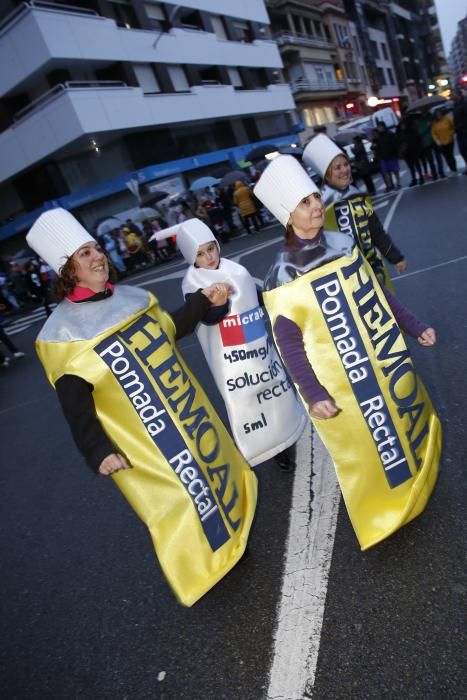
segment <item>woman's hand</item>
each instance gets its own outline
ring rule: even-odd
[[[434,328],[429,327],[417,338],[418,342],[423,346],[431,346],[435,344],[437,340],[436,336],[436,332]]]
[[[395,264],[395,266],[396,270],[399,274],[404,272],[405,271],[407,267],[405,259],[402,259],[402,260]]]
[[[231,295],[233,291],[229,284],[225,283],[217,283],[206,288],[201,290],[203,294],[207,297],[213,306],[223,306]]]
[[[129,469],[131,467],[126,460],[121,454],[114,453],[107,456],[101,463],[98,470],[100,474],[105,475],[109,475],[115,472],[125,469]]]
[[[312,405],[309,411],[310,417],[318,419],[328,419],[334,417],[339,411],[336,405],[332,399],[319,401]]]

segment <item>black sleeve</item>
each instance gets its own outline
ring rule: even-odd
[[[386,232],[377,215],[373,212],[368,220],[371,239],[374,245],[391,264],[395,264],[403,260],[404,256],[401,252],[395,245],[390,237]]]
[[[62,410],[70,428],[76,445],[90,467],[97,473],[100,465],[104,458],[111,454],[116,452],[116,448],[105,432],[96,414],[92,393],[93,386],[80,377],[73,375],[63,375],[55,384],[57,394]]]
[[[211,306],[205,314],[202,319],[202,323],[209,325],[215,325],[219,323],[227,314],[229,310],[230,304],[228,300],[224,305],[220,306]],[[186,302],[193,294],[189,293],[185,297]]]
[[[211,307],[210,302],[206,296],[202,294],[201,289],[196,292],[187,296],[185,304],[177,310],[173,312],[169,312],[174,322],[176,330],[176,341],[182,338],[193,333],[198,323],[204,320],[204,316],[207,314]]]

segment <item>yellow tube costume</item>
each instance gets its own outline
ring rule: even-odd
[[[139,288],[119,286],[110,299],[84,304],[74,304],[66,300],[59,305],[42,330],[36,342],[38,353],[52,386],[64,374],[77,375],[94,386],[93,396],[97,414],[105,431],[133,468],[117,472],[112,478],[149,530],[162,568],[178,600],[190,607],[226,574],[238,561],[244,552],[256,505],[257,483],[255,476],[236,448],[202,389],[185,364],[175,346],[175,328],[171,317],[161,309],[155,297]]]
[[[360,546],[364,550],[383,540],[424,510],[436,481],[441,450],[441,427],[426,390],[417,375],[403,337],[374,273],[355,246],[350,254],[337,253],[318,267],[291,272],[290,257],[278,268],[277,281],[282,273],[283,279],[262,294],[273,327],[278,316],[285,316],[300,327],[306,353],[320,383],[334,399],[341,412],[333,419],[313,421],[333,460],[346,506]],[[301,251],[296,255],[303,261],[306,252]]]
[[[352,235],[362,253],[369,263],[378,279],[392,292],[393,288],[388,271],[381,255],[373,243],[371,237],[368,220],[373,213],[371,198],[362,194],[355,187],[349,186],[348,195],[344,198],[331,188],[325,186],[323,193],[326,208],[324,226],[325,230],[346,233]]]

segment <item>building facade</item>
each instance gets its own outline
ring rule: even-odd
[[[397,98],[403,106],[424,95],[428,84],[443,70],[444,57],[436,12],[433,0],[398,0],[394,3],[390,0],[344,0],[344,6],[348,15],[355,23],[362,47],[371,86],[374,96],[384,99]]]
[[[297,108],[305,127],[312,127],[352,116],[345,106],[352,102],[358,107],[359,101],[365,95],[367,84],[366,72],[357,52],[358,41],[355,30],[349,22],[340,0],[321,2],[317,0],[266,0],[271,23],[271,36],[278,45],[284,65],[283,76],[290,85]]]
[[[457,31],[452,43],[449,58],[449,64],[451,72],[453,76],[453,85],[457,87],[467,88],[467,16],[459,22]]]
[[[290,143],[297,117],[290,88],[282,79],[282,61],[276,44],[269,37],[269,19],[263,0],[200,0],[177,5],[151,0],[31,0],[27,3],[5,0],[0,21],[0,58],[3,68],[0,79],[0,240],[26,230],[42,209],[59,205],[71,210],[90,228],[98,217],[136,205],[127,182],[143,186],[177,175],[187,188],[190,182],[221,164],[234,167],[256,143]]]

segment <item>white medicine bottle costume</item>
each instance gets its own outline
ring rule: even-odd
[[[293,384],[286,373],[265,324],[266,314],[259,304],[256,285],[246,268],[221,256],[218,269],[204,269],[195,267],[196,257],[200,246],[211,241],[217,242],[210,229],[198,219],[190,219],[179,225],[177,232],[177,243],[185,259],[190,265],[183,280],[182,289],[184,296],[217,282],[230,284],[233,290],[228,315],[214,325],[199,324],[196,332],[207,361],[226,406],[234,439],[246,460],[253,466],[270,459],[295,443],[301,434],[307,422],[303,409],[296,396]]]

